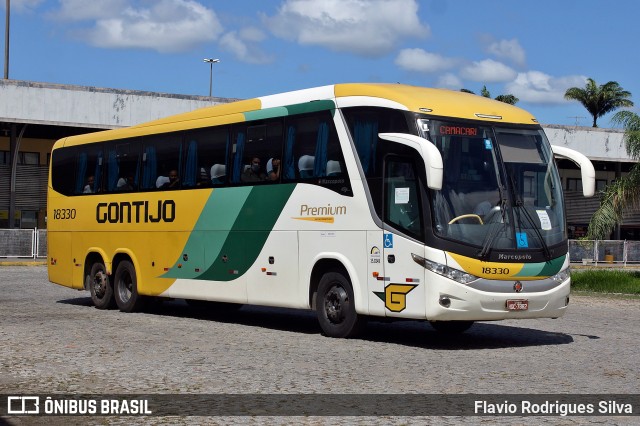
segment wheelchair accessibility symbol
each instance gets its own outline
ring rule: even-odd
[[[393,248],[393,234],[384,234],[384,248]]]

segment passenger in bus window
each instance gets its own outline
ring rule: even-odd
[[[281,168],[280,169],[281,162],[279,158],[272,158],[268,160],[266,168],[267,172],[267,180],[271,181],[275,181],[279,180]]]
[[[179,176],[177,170],[173,169],[169,172],[169,182],[166,182],[162,187],[162,189],[176,189],[180,186],[180,181]]]
[[[211,181],[207,172],[205,168],[201,166],[199,173],[198,181],[196,184],[197,187],[207,187],[211,185]]]
[[[261,165],[261,160],[257,157],[253,157],[251,162],[250,167],[246,168],[243,173],[241,177],[241,182],[258,182],[265,181],[266,177],[265,173],[260,170],[262,170]]]
[[[87,183],[84,188],[83,193],[93,193],[95,192],[94,187],[94,177],[95,176],[91,175],[87,178]]]

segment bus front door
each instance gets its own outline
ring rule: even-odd
[[[425,318],[425,292],[424,284],[425,268],[413,260],[412,253],[424,256],[424,246],[419,240],[424,231],[419,190],[419,182],[416,176],[416,170],[414,159],[406,157],[388,156],[385,161],[384,176],[384,192],[383,208],[384,222],[382,259],[384,268],[384,294],[385,314],[389,317]]]

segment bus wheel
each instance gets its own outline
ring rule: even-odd
[[[86,278],[88,284],[87,286],[90,292],[92,301],[97,309],[109,309],[114,307],[115,305],[113,286],[107,274],[104,264],[100,262],[92,263],[91,269]]]
[[[328,272],[323,275],[319,283],[316,305],[317,314],[320,325],[326,336],[341,338],[356,336],[361,330],[365,323],[365,318],[356,314],[353,292],[350,282],[342,273],[336,272]]]
[[[439,332],[450,334],[457,334],[462,333],[469,329],[474,323],[474,321],[430,321],[430,325]]]
[[[116,303],[122,312],[133,312],[138,310],[141,308],[143,301],[143,296],[138,295],[137,284],[137,280],[135,268],[131,262],[126,260],[120,262],[116,270],[114,278],[114,290]]]

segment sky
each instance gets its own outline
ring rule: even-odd
[[[9,79],[192,95],[208,95],[211,75],[213,96],[242,99],[344,82],[388,82],[457,90],[464,88],[479,93],[485,84],[491,95],[512,94],[519,98],[518,105],[535,115],[541,123],[590,126],[592,118],[580,103],[563,99],[567,87],[584,87],[588,77],[600,84],[615,80],[632,94],[633,112],[640,112],[640,24],[640,0],[540,0],[532,1],[500,0],[90,0],[10,0],[10,34]],[[2,39],[5,33],[6,0],[0,0]],[[599,127],[613,127],[610,113],[598,120]],[[203,58],[221,59],[211,69]]]

